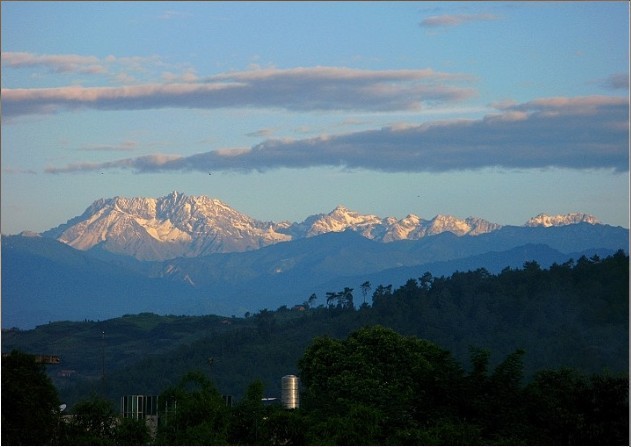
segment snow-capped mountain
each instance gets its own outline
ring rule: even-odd
[[[360,214],[341,205],[329,213],[312,215],[300,223],[259,221],[237,211],[219,200],[203,196],[189,196],[176,192],[160,198],[130,198],[118,197],[96,200],[82,215],[42,234],[81,250],[98,247],[110,252],[132,256],[141,260],[162,260],[180,257],[195,257],[215,253],[242,252],[256,249],[280,242],[312,237],[326,233],[353,230],[367,238],[380,242],[389,242],[408,239],[415,240],[449,231],[460,236],[468,235],[475,236],[499,230],[503,226],[475,217],[463,219],[446,215],[438,215],[428,220],[412,214],[400,220],[393,217],[382,218],[371,214]],[[528,221],[525,226],[558,226],[582,222],[597,223],[595,217],[584,214],[576,213],[563,216],[547,216],[542,214]]]
[[[306,228],[301,237],[308,237],[331,232],[340,232],[350,228],[360,233],[367,238],[374,239],[380,234],[384,225],[383,219],[375,215],[363,215],[350,210],[342,205],[338,205],[334,210],[327,214],[322,214],[311,216],[304,222],[307,225],[299,225],[299,228]]]
[[[541,226],[545,227],[569,225],[584,222],[592,224],[596,224],[600,223],[598,219],[592,215],[581,213],[570,213],[568,214],[551,216],[544,214],[540,214],[528,220],[524,226],[531,227],[537,227]]]
[[[251,250],[274,243],[291,239],[288,235],[279,233],[274,229],[284,227],[273,223],[257,221],[233,209],[219,200],[201,196],[187,196],[174,191],[169,195],[159,198],[129,198],[119,197],[97,200],[81,215],[56,228],[43,233],[80,250],[86,250],[98,245],[110,252],[130,255],[142,260],[155,260],[186,256],[200,256],[209,253],[243,251]]]

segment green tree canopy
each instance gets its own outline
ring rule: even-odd
[[[94,395],[77,403],[72,410],[72,418],[69,423],[67,429],[67,436],[66,443],[73,445],[111,445],[116,443],[117,437],[118,418],[113,406],[112,402],[101,397]]]
[[[231,443],[239,445],[255,445],[260,444],[260,431],[261,425],[264,415],[264,408],[262,400],[264,391],[264,385],[260,380],[256,380],[248,386],[245,396],[232,410],[230,430],[230,439]]]
[[[227,444],[229,421],[229,412],[223,398],[210,379],[200,372],[194,371],[186,374],[177,386],[168,388],[160,395],[161,411],[165,416],[165,423],[159,428],[157,443],[161,445],[223,445]],[[168,413],[165,405],[171,405]]]
[[[353,333],[345,340],[336,340],[326,337],[317,337],[308,348],[299,363],[302,382],[306,389],[304,395],[304,408],[319,415],[313,431],[321,433],[323,437],[317,440],[324,443],[357,444],[385,443],[391,437],[405,438],[402,432],[416,425],[422,425],[441,416],[445,407],[453,404],[456,399],[456,389],[463,372],[448,352],[428,341],[400,335],[392,330],[379,326],[364,327]]]
[[[56,436],[59,425],[59,398],[56,390],[46,373],[44,365],[36,363],[34,356],[14,350],[8,355],[2,357],[2,391],[1,395],[2,409],[1,419],[2,423],[2,445],[49,445],[56,442]]]

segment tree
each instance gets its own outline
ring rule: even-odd
[[[353,289],[351,288],[345,287],[343,291],[341,291],[338,295],[340,299],[340,301],[339,305],[341,308],[352,309],[354,308],[353,297],[353,293],[352,295]]]
[[[248,386],[245,397],[236,405],[231,414],[230,435],[230,443],[237,445],[261,445],[260,436],[265,409],[262,402],[264,390],[264,385],[260,380],[256,380]]]
[[[2,412],[1,416],[2,424],[1,436],[3,445],[49,445],[55,442],[60,420],[59,401],[57,392],[50,379],[46,374],[45,367],[41,364],[36,363],[34,356],[14,350],[9,355],[2,358],[2,391],[1,395],[2,407]]]
[[[312,432],[329,433],[329,439],[317,438],[315,442],[349,444],[376,444],[387,443],[390,436],[403,430],[426,423],[457,399],[453,396],[455,385],[463,373],[448,352],[425,340],[400,335],[392,330],[379,326],[370,326],[354,332],[344,341],[323,337],[316,338],[308,348],[299,363],[301,380],[306,389],[304,396],[304,408],[319,415],[320,421]],[[346,428],[336,432],[333,428],[343,422]]]
[[[485,406],[487,410],[485,416],[485,423],[489,432],[495,434],[500,442],[506,444],[524,444],[525,437],[529,436],[529,431],[524,423],[525,417],[523,409],[523,402],[524,398],[521,383],[523,376],[523,358],[525,351],[518,349],[506,357],[495,369],[489,380],[489,386],[487,390]]]
[[[423,274],[421,278],[419,278],[420,283],[423,290],[428,291],[431,287],[433,280],[433,275],[428,271]]]
[[[116,430],[116,441],[118,445],[148,445],[151,439],[147,425],[145,420],[130,418],[122,418]]]
[[[537,373],[534,379],[526,388],[526,403],[528,410],[528,418],[531,424],[538,428],[533,434],[532,444],[544,445],[628,445],[629,437],[628,376],[595,375],[588,377],[573,369],[563,368],[558,370],[544,370]]]
[[[363,303],[365,306],[366,302],[366,298],[368,293],[371,289],[371,285],[369,281],[366,281],[360,285],[363,297]]]
[[[327,306],[332,309],[332,302],[337,300],[337,309],[354,309],[353,298],[353,288],[345,287],[343,291],[337,292],[326,292],[327,300]]]
[[[69,423],[67,434],[68,438],[67,443],[73,445],[112,445],[116,443],[118,419],[115,411],[112,402],[101,397],[95,395],[79,402],[72,408],[72,418]]]
[[[299,409],[289,410],[285,409],[280,405],[272,405],[265,408],[266,412],[262,422],[262,426],[259,431],[259,445],[307,445],[306,434],[308,423],[304,413]]]
[[[165,422],[158,431],[157,443],[165,445],[194,445],[227,444],[229,417],[229,412],[222,397],[209,379],[200,372],[194,371],[186,374],[177,386],[169,388],[160,395],[161,412],[166,413],[166,405],[172,405],[172,411]]]
[[[308,300],[304,303],[306,308],[313,308],[314,304],[317,299],[317,295],[314,293],[313,293],[309,296]]]
[[[265,308],[255,315],[256,322],[257,326],[257,330],[259,334],[265,337],[269,337],[275,331],[276,325],[275,313]]]
[[[375,290],[372,297],[373,307],[378,308],[382,306],[386,306],[389,300],[392,296],[392,285],[385,286],[379,285]]]
[[[339,298],[339,294],[336,292],[326,292],[326,298],[327,296],[326,302],[328,307],[331,307],[332,305],[331,303],[337,299]]]

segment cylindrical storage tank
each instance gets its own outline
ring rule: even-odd
[[[282,377],[282,381],[281,398],[282,406],[287,409],[295,409],[299,407],[299,378],[294,375],[289,375]]]

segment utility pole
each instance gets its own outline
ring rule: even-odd
[[[106,395],[106,391],[105,372],[105,333],[106,332],[102,331],[102,379],[103,397],[107,396]]]

